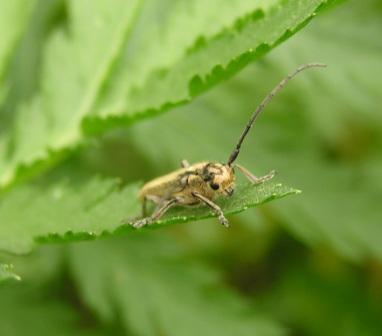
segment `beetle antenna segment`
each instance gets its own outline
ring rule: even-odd
[[[230,167],[236,159],[240,151],[241,146],[245,138],[255,121],[258,116],[263,110],[273,97],[280,91],[281,91],[286,84],[299,73],[309,68],[318,67],[326,67],[326,64],[320,63],[310,63],[303,65],[299,66],[294,72],[290,74],[286,77],[267,95],[256,109],[249,121],[240,137],[238,142],[235,148],[231,154],[227,163]]]

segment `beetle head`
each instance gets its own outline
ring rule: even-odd
[[[234,184],[235,180],[234,171],[232,167],[226,164],[214,163],[209,163],[204,166],[202,173],[202,177],[204,181],[208,184],[208,187],[216,193],[225,195],[226,196],[231,196],[234,191]]]

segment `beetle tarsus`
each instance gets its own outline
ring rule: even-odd
[[[142,218],[131,223],[129,224],[132,226],[137,229],[150,224],[160,219],[166,211],[167,211],[173,206],[178,203],[177,199],[173,198],[160,204],[151,216],[143,218]]]
[[[229,221],[225,218],[224,214],[223,216],[219,216],[218,218],[220,223],[226,228],[229,228],[230,226]]]
[[[255,185],[258,185],[263,183],[271,179],[276,175],[276,171],[274,170],[273,170],[266,175],[262,176],[263,177],[258,177],[254,175],[247,169],[243,166],[239,164],[235,164],[234,167],[238,168],[243,175],[252,183]]]
[[[153,220],[152,219],[151,217],[147,217],[135,221],[129,224],[133,227],[137,229],[142,228],[144,226],[151,224]]]
[[[277,173],[275,170],[272,170],[272,171],[265,175],[258,178],[256,179],[258,180],[253,183],[256,185],[261,184],[272,179]]]
[[[224,214],[221,208],[215,203],[209,199],[202,195],[196,192],[194,192],[193,195],[211,208],[215,213],[218,217],[219,222],[228,229],[229,225],[230,227],[229,222],[224,215]]]

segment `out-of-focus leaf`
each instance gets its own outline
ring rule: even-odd
[[[382,327],[382,320],[381,307],[377,300],[373,300],[363,286],[362,282],[351,273],[347,273],[342,276],[320,274],[298,264],[300,267],[292,267],[281,276],[271,289],[268,296],[264,296],[265,306],[269,308],[264,310],[271,312],[282,321],[287,323],[292,330],[296,330],[301,334],[316,336],[321,335],[356,335],[375,336],[379,335]]]
[[[11,124],[13,119],[17,113],[17,110],[20,105],[28,102],[38,92],[41,78],[44,73],[41,69],[43,62],[43,56],[45,44],[49,39],[51,33],[56,29],[64,24],[65,16],[65,0],[35,0],[35,5],[29,16],[28,22],[17,46],[13,54],[7,70],[6,83],[9,89],[2,111],[1,122],[2,131],[8,129],[8,124]]]
[[[64,6],[64,0],[39,0],[37,1],[29,1],[28,5],[24,4],[23,8],[34,5],[28,16],[28,21],[20,38],[9,62],[4,80],[4,90],[0,86],[0,169],[5,168],[9,161],[12,148],[15,144],[13,141],[12,130],[13,121],[17,114],[18,108],[23,104],[27,103],[39,89],[40,77],[42,76],[41,65],[44,46],[49,34],[56,24],[60,25],[60,20],[56,21],[58,17],[63,16]],[[14,23],[9,27],[5,28],[2,32],[8,32],[13,31]]]
[[[112,4],[108,1],[102,1],[76,0],[68,2],[69,30],[64,27],[55,31],[47,43],[44,58],[43,75],[41,79],[41,92],[34,97],[29,104],[23,104],[19,107],[14,127],[10,135],[12,139],[7,154],[7,159],[1,167],[1,184],[7,184],[14,180],[17,174],[17,170],[26,165],[30,166],[37,163],[44,164],[46,159],[51,155],[51,151],[57,152],[77,144],[81,137],[80,123],[82,119],[93,108],[99,92],[109,74],[110,68],[120,53],[121,49],[139,11],[140,0],[128,1],[114,0]]]
[[[309,83],[305,80],[291,99],[298,100],[307,120],[306,130],[293,138],[293,143],[303,148],[300,154],[293,156],[296,168],[289,171],[290,181],[304,190],[304,196],[299,203],[286,201],[278,206],[289,227],[306,241],[315,242],[327,242],[342,254],[355,259],[372,255],[382,259],[382,241],[381,212],[378,205],[382,195],[382,161],[381,154],[382,144],[381,129],[382,115],[380,111],[382,100],[377,88],[382,86],[382,73],[378,63],[382,56],[382,43],[378,36],[382,28],[381,22],[382,8],[379,1],[370,0],[362,3],[352,1],[330,13],[324,15],[287,46],[279,49],[269,58],[275,67],[285,67],[291,63],[319,57],[320,61],[328,62],[328,71],[314,74],[314,79]],[[289,114],[288,102],[284,100],[285,113]],[[341,28],[336,24],[341,20]],[[308,139],[303,133],[310,134]]]
[[[0,29],[1,33],[0,46],[0,80],[2,79],[10,57],[13,50],[25,27],[26,22],[33,7],[35,0],[30,1],[28,0],[22,0],[6,1],[4,0],[0,2]],[[2,83],[0,82],[0,90],[3,90]]]
[[[13,272],[13,268],[12,265],[6,264],[1,264],[0,262],[0,282],[4,281],[9,279],[20,280],[20,277],[16,274]]]
[[[102,335],[102,328],[98,328],[90,327],[84,323],[84,319],[60,297],[49,294],[34,286],[22,284],[7,284],[0,287],[0,334],[5,336],[40,335],[55,335],[59,336],[74,335]]]
[[[21,255],[9,254],[5,252],[0,252],[0,261],[6,261],[13,266],[10,271],[16,270],[18,275],[21,279],[29,284],[33,283],[39,285],[44,285],[48,282],[56,280],[58,275],[61,275],[61,271],[64,259],[64,247],[60,245],[48,245],[39,247],[36,251],[27,255]]]
[[[137,335],[147,336],[161,334],[181,336],[198,334],[219,335],[277,335],[282,333],[278,324],[268,319],[249,307],[238,295],[219,285],[217,275],[209,269],[181,257],[182,250],[178,248],[173,239],[163,239],[156,235],[135,233],[124,239],[72,245],[70,262],[72,273],[79,289],[82,300],[106,322],[112,322],[116,311],[127,331]]]
[[[51,164],[84,140],[82,124],[85,118],[91,116],[91,121],[84,123],[86,132],[103,130],[109,127],[118,127],[144,116],[150,115],[189,100],[194,96],[235,73],[250,62],[287,38],[309,21],[322,6],[332,2],[323,0],[261,1],[255,5],[250,1],[215,1],[190,3],[186,2],[162,2],[136,0],[127,2],[119,0],[108,1],[69,0],[67,25],[56,30],[49,40],[44,55],[45,64],[42,68],[41,91],[28,103],[22,103],[18,108],[5,157],[0,160],[0,186],[7,186],[20,177],[28,176]]]
[[[286,70],[292,67],[297,63],[303,63],[315,58],[328,64],[328,71],[317,73],[310,85],[300,85],[299,90],[302,102],[312,121],[327,141],[341,141],[348,131],[349,126],[355,128],[362,125],[373,124],[380,125],[382,121],[382,115],[381,111],[382,99],[379,88],[382,81],[382,68],[379,63],[382,56],[382,41],[379,37],[382,27],[381,15],[382,11],[380,0],[369,0],[361,2],[352,0],[341,6],[323,14],[311,25],[306,28],[303,33],[290,40],[287,45],[282,46],[268,57],[277,68]]]

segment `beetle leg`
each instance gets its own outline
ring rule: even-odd
[[[147,215],[147,200],[148,202],[147,196],[145,196],[142,203],[142,217],[146,217]]]
[[[189,168],[190,166],[189,162],[187,160],[183,159],[181,162],[181,167],[184,168]]]
[[[224,216],[223,212],[219,206],[209,199],[200,194],[196,192],[191,193],[200,200],[211,208],[212,208],[214,212],[218,215],[219,222],[224,226],[227,228],[229,227],[229,223],[225,216]]]
[[[269,173],[266,175],[259,177],[257,177],[244,167],[238,164],[233,165],[238,168],[243,175],[251,182],[254,184],[261,184],[271,179],[275,176],[276,172],[277,171],[273,170]]]
[[[157,204],[161,203],[161,202],[160,198],[154,195],[146,195],[143,200],[142,205],[142,213],[141,217],[146,217],[147,215],[147,202],[150,201],[151,201]]]
[[[178,200],[174,198],[163,202],[163,203],[159,204],[158,206],[151,216],[147,217],[137,220],[130,224],[135,228],[140,228],[144,226],[152,223],[157,220],[164,215],[164,213],[168,210],[173,206],[178,203]]]

